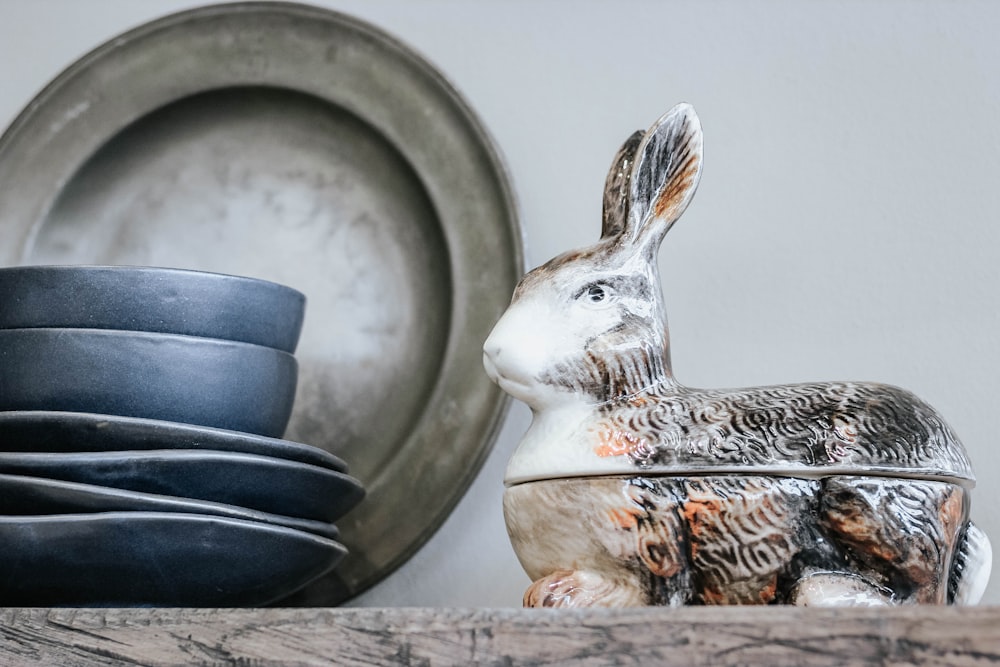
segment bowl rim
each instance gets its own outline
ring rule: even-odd
[[[97,264],[29,264],[31,265],[0,266],[0,284],[6,276],[14,274],[49,273],[89,274],[108,273],[134,274],[138,275],[153,274],[180,276],[184,279],[199,279],[209,281],[229,281],[257,285],[265,289],[273,289],[286,292],[293,298],[299,298],[304,302],[306,298],[305,294],[296,288],[274,281],[257,277],[202,270],[160,266]]]
[[[221,347],[229,347],[266,350],[283,359],[287,357],[289,361],[297,366],[297,359],[293,353],[275,347],[242,341],[214,337],[151,331],[82,327],[40,327],[24,327],[0,328],[0,336],[15,336],[23,334],[56,337],[71,335],[98,338],[121,338],[174,340],[181,344]]]

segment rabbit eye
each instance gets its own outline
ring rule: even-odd
[[[587,291],[587,299],[593,303],[598,303],[604,301],[607,296],[607,293],[605,289],[602,285],[591,285]]]
[[[607,303],[612,299],[613,291],[611,287],[605,283],[591,283],[578,292],[578,298],[591,305],[599,305]]]

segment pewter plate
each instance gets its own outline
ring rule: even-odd
[[[430,64],[378,29],[334,12],[291,4],[222,4],[166,17],[111,40],[72,65],[34,99],[0,139],[0,264],[133,264],[197,269],[263,278],[295,287],[307,295],[306,318],[298,350],[300,374],[296,404],[286,438],[322,447],[347,461],[369,495],[339,526],[350,555],[338,569],[287,604],[335,605],[374,584],[407,559],[441,524],[482,465],[506,409],[506,399],[481,371],[481,344],[506,305],[523,265],[515,208],[505,169],[485,130],[460,96]]]

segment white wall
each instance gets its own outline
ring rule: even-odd
[[[520,201],[531,264],[597,239],[604,172],[620,142],[681,99],[696,104],[705,129],[706,165],[698,197],[666,241],[661,255],[677,377],[694,386],[735,386],[829,379],[873,379],[905,386],[935,405],[964,439],[980,479],[973,497],[973,516],[1000,546],[1000,458],[991,439],[1000,415],[994,403],[1000,392],[1000,77],[1000,2],[722,1],[711,2],[425,2],[346,0],[319,3],[371,21],[421,51],[465,93],[506,155]],[[364,605],[517,606],[526,581],[508,545],[499,510],[503,466],[529,419],[523,406],[516,407],[472,490],[428,545],[391,577],[352,603]],[[0,0],[0,124],[6,124],[50,78],[82,53],[131,26],[197,3],[174,0]],[[1000,574],[987,592],[987,602],[1000,604]]]

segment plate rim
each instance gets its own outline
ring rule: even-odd
[[[175,470],[193,468],[208,472],[216,465],[246,467],[258,476],[274,473],[318,478],[327,491],[336,491],[339,498],[353,496],[330,522],[340,521],[362,502],[366,492],[360,481],[348,474],[321,466],[263,455],[212,450],[166,449],[162,450],[120,450],[97,452],[0,452],[0,474],[40,477],[121,489],[128,491],[143,491],[130,486],[148,477],[148,472],[124,475],[130,480],[123,486],[114,487],[108,484],[63,477],[62,471],[71,467],[86,475],[101,477],[114,476],[114,471],[128,468],[130,464],[163,465]],[[211,502],[240,506],[235,502],[196,498]],[[145,491],[158,495],[175,495],[154,491]],[[282,514],[268,510],[258,510],[274,514]]]
[[[210,441],[211,446],[182,447],[187,449],[241,452],[282,458],[329,468],[341,473],[350,474],[349,467],[341,458],[323,449],[304,443],[244,432],[170,421],[96,413],[43,410],[21,410],[17,411],[0,411],[0,436],[10,421],[20,421],[44,425],[50,421],[70,420],[89,426],[99,427],[103,422],[142,429],[150,433],[160,430],[167,432],[172,439],[174,434],[200,435]],[[238,448],[248,441],[265,444],[315,457],[315,462],[276,454],[261,453]],[[238,444],[229,449],[216,449],[222,442],[234,442]],[[121,446],[105,449],[72,450],[94,452],[121,450]],[[171,449],[163,446],[144,448],[136,451],[155,449]],[[0,452],[21,451],[0,446]],[[317,461],[326,460],[325,466]]]
[[[0,516],[45,516],[55,514],[91,514],[134,511],[202,514],[208,516],[217,516],[277,525],[319,535],[324,538],[338,540],[339,532],[334,524],[325,522],[299,518],[228,504],[177,496],[136,491],[87,483],[16,474],[0,474],[0,488],[8,488],[13,484],[49,491],[70,491],[85,495],[93,499],[114,498],[126,501],[161,502],[172,508],[146,509],[108,509],[50,512],[38,514],[15,515],[3,513]],[[186,512],[179,507],[186,507],[190,510]]]
[[[24,532],[27,527],[33,530],[40,527],[42,535],[34,534],[28,544],[36,550],[50,536],[49,531],[67,526],[77,529],[75,539],[80,540],[79,528],[106,532],[116,531],[120,533],[127,528],[134,530],[173,524],[192,526],[222,526],[226,533],[236,532],[253,535],[259,540],[290,542],[296,542],[317,553],[326,553],[330,561],[321,568],[324,574],[336,568],[349,551],[341,541],[289,527],[214,515],[168,512],[123,511],[86,514],[52,514],[48,515],[0,516],[0,532]],[[115,555],[123,547],[115,541],[99,540],[94,545],[95,553],[101,554],[98,563],[110,563],[109,555]],[[170,545],[183,545],[174,549],[174,554],[185,549],[191,550],[198,546],[196,542],[189,544],[183,540],[173,540]],[[255,591],[258,599],[270,599],[272,604],[282,593],[263,595]],[[108,606],[107,602],[87,600],[87,605]],[[117,606],[139,602],[116,600]],[[67,556],[55,555],[52,559],[66,561]],[[46,549],[49,554],[63,554],[59,550]],[[134,552],[137,548],[129,546],[127,551]],[[313,553],[310,560],[319,560]],[[325,575],[317,574],[311,581]],[[162,535],[155,540],[163,542]],[[17,549],[13,549],[17,561]],[[19,589],[16,595],[24,595]]]

